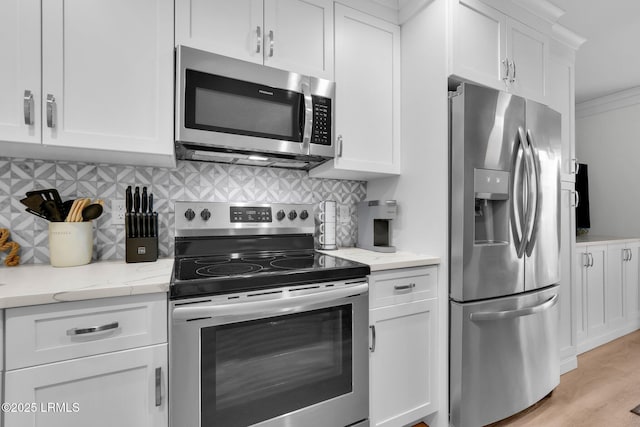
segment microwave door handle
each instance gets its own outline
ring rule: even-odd
[[[313,106],[309,80],[308,78],[304,78],[301,84],[302,91],[304,99],[304,122],[303,134],[302,147],[304,154],[311,155],[311,150],[310,145],[312,132],[313,120]]]
[[[174,308],[172,315],[173,320],[179,320],[186,321],[190,319],[200,319],[208,317],[223,317],[227,320],[241,321],[249,316],[268,316],[281,315],[298,312],[309,306],[339,300],[367,292],[369,285],[365,282],[357,285],[323,291],[307,295],[290,296],[273,300],[214,305],[181,307]]]

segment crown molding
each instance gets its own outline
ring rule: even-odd
[[[553,38],[569,47],[574,50],[578,50],[581,46],[587,39],[577,34],[572,31],[561,25],[556,23],[552,25]]]
[[[566,12],[554,4],[546,0],[513,0],[513,3],[517,4],[532,13],[553,24]]]
[[[618,109],[640,104],[640,87],[635,87],[609,95],[576,104],[575,114],[577,119],[599,114]]]

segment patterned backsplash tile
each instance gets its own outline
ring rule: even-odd
[[[154,195],[154,209],[158,212],[160,221],[159,248],[161,257],[173,256],[174,230],[174,201],[179,200],[194,200],[252,202],[314,203],[317,211],[320,200],[331,199],[349,208],[350,216],[346,222],[340,221],[337,228],[337,241],[340,246],[354,246],[357,236],[356,203],[366,198],[366,182],[319,179],[310,178],[307,172],[303,171],[208,163],[200,163],[180,161],[175,169],[35,160],[0,157],[0,228],[9,228],[12,239],[21,245],[21,263],[49,263],[48,222],[26,212],[20,201],[28,190],[57,188],[64,200],[79,197],[102,198],[105,202],[105,213],[94,222],[94,260],[117,260],[125,258],[125,242],[123,225],[111,225],[111,199],[123,199],[127,185],[147,186]],[[6,255],[0,252],[0,261]]]

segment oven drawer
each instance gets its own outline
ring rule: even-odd
[[[427,267],[421,267],[398,269],[376,272],[372,273],[370,277],[370,308],[382,307],[392,305],[433,298],[437,296],[436,292],[437,284],[437,266],[431,266]]]
[[[167,342],[167,307],[166,294],[158,294],[143,295],[70,302],[6,309],[6,370],[21,368],[103,353]]]

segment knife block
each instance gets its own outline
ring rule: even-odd
[[[128,237],[125,239],[126,251],[126,263],[145,262],[152,262],[157,260],[158,256],[158,237],[140,237],[132,238]]]

